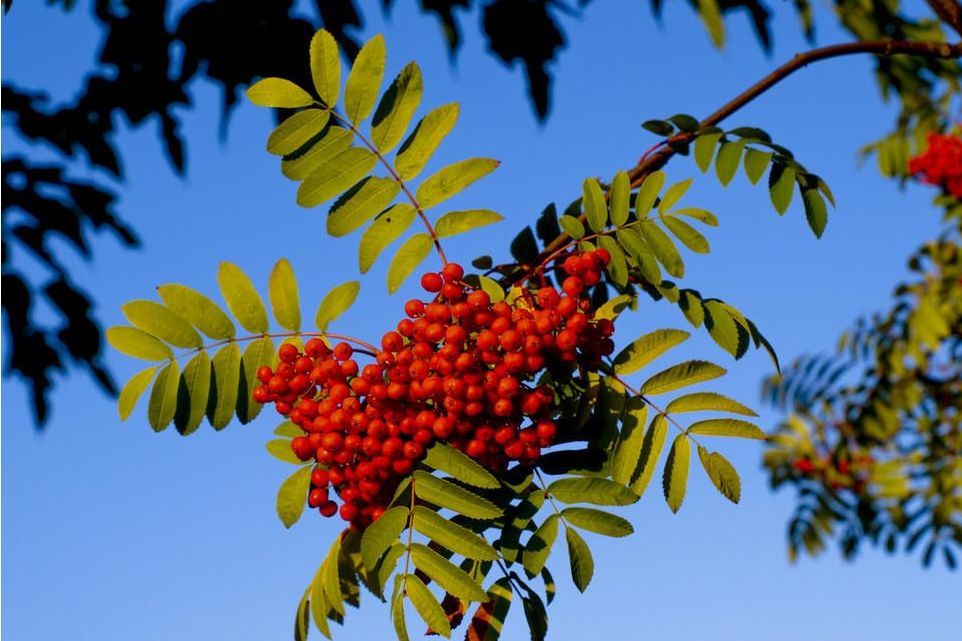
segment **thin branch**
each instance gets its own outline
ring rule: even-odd
[[[762,94],[797,71],[810,64],[824,60],[856,54],[869,54],[879,56],[910,55],[941,59],[962,59],[962,42],[956,44],[895,40],[878,40],[826,46],[796,55],[793,59],[779,67],[698,123],[700,129],[718,125]],[[642,158],[637,165],[628,171],[632,187],[636,187],[642,183],[645,177],[663,167],[677,152],[670,146],[665,146],[654,153]],[[569,237],[563,232],[548,244],[537,258],[538,262],[565,245]],[[667,140],[680,146],[692,141],[696,135],[691,133],[680,133]],[[940,4],[954,4],[954,0],[931,0]]]

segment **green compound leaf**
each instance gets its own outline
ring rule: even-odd
[[[627,487],[614,481],[601,478],[573,477],[556,480],[547,487],[547,493],[563,503],[589,503],[598,505],[621,506],[632,504],[638,500],[638,496]]]
[[[581,239],[585,234],[585,228],[582,222],[576,217],[568,215],[564,215],[559,218],[559,224],[567,235],[576,240]]]
[[[407,575],[405,579],[406,593],[418,613],[432,631],[444,637],[449,638],[451,634],[450,624],[442,606],[434,595],[424,583],[415,575]]]
[[[627,250],[639,268],[644,278],[655,285],[662,283],[662,276],[658,261],[655,255],[649,248],[640,232],[636,230],[622,229],[616,232],[616,237],[621,246]],[[649,221],[644,224],[654,224]]]
[[[754,417],[758,415],[750,408],[721,394],[709,392],[687,394],[672,400],[665,409],[667,413],[672,414],[701,411],[724,411]]]
[[[685,216],[699,221],[709,226],[716,227],[719,223],[718,218],[711,212],[707,210],[699,208],[677,208],[671,212],[671,216]]]
[[[658,212],[663,214],[671,209],[683,196],[688,190],[694,180],[690,178],[672,185],[666,190],[658,206]]]
[[[644,219],[652,209],[657,198],[666,181],[666,174],[659,170],[647,176],[642,183],[638,191],[635,204],[636,214],[639,220]]]
[[[357,298],[360,288],[360,281],[349,281],[334,287],[326,294],[319,307],[315,316],[315,325],[319,331],[326,331],[330,323],[337,319],[351,307]]]
[[[598,238],[598,246],[609,252],[611,259],[606,269],[613,281],[618,285],[623,287],[627,284],[628,276],[628,269],[626,259],[624,253],[621,248],[614,239],[609,236],[602,236]]]
[[[159,361],[171,358],[173,354],[169,347],[156,338],[141,330],[126,326],[115,326],[107,329],[105,333],[108,343],[123,354],[136,358],[149,361]]]
[[[241,352],[239,346],[235,343],[231,343],[216,353],[212,360],[213,376],[213,384],[208,404],[207,412],[208,420],[214,428],[220,430],[227,426],[234,414],[238,399],[241,363]]]
[[[371,113],[376,103],[383,77],[386,60],[386,48],[384,39],[381,34],[377,34],[362,47],[355,59],[345,87],[344,102],[345,113],[352,123],[356,124],[368,117]]]
[[[688,437],[684,434],[679,434],[675,439],[669,452],[663,472],[663,489],[666,501],[673,512],[677,512],[681,506],[685,496],[690,462],[690,443]]]
[[[630,180],[626,172],[620,171],[615,176],[611,185],[610,198],[610,211],[611,221],[613,225],[618,226],[624,225],[628,220],[630,205],[630,190],[631,192]]]
[[[611,537],[624,537],[632,534],[634,530],[630,522],[621,517],[598,509],[581,507],[566,508],[561,512],[562,518],[572,525],[592,532]]]
[[[126,421],[130,416],[139,400],[150,384],[158,368],[154,366],[141,371],[128,380],[121,390],[118,399],[118,411],[121,421]]]
[[[314,34],[310,44],[310,66],[313,83],[318,95],[326,106],[330,108],[334,107],[337,102],[340,91],[340,60],[338,46],[335,39],[328,31],[321,29]]]
[[[212,369],[210,357],[205,351],[201,351],[190,360],[184,368],[180,384],[178,407],[174,419],[176,429],[183,435],[189,435],[198,429],[205,415],[208,403],[211,383],[211,373]]]
[[[710,362],[698,360],[690,360],[671,367],[656,374],[650,378],[641,386],[640,391],[643,395],[656,395],[709,380],[717,378],[725,374],[727,370]]]
[[[481,209],[449,212],[440,217],[435,224],[436,234],[440,237],[447,237],[499,222],[503,220],[503,216],[491,210]]]
[[[765,432],[752,423],[743,420],[730,418],[721,418],[699,421],[694,423],[688,428],[688,433],[707,436],[731,437],[762,440],[767,438]]]
[[[541,572],[550,556],[551,550],[557,538],[559,527],[559,514],[551,514],[541,524],[528,540],[523,553],[523,566],[530,576],[535,576]]]
[[[378,562],[384,554],[399,538],[401,534],[408,525],[409,511],[407,507],[396,506],[386,511],[364,531],[362,535],[360,548],[362,563],[369,571],[375,571]]]
[[[157,432],[164,430],[173,420],[177,408],[178,392],[180,381],[180,368],[176,361],[170,361],[159,373],[153,384],[148,404],[148,421],[153,430]]]
[[[301,321],[297,280],[290,262],[286,259],[281,259],[274,266],[269,278],[269,297],[274,316],[280,326],[291,331],[299,331]]]
[[[736,470],[726,458],[717,452],[710,452],[702,446],[698,446],[697,450],[700,461],[704,470],[718,491],[730,501],[737,504],[740,500],[741,482]]]
[[[705,254],[710,253],[710,245],[706,238],[692,226],[676,217],[667,215],[662,218],[662,221],[671,233],[690,250],[696,253]]]
[[[328,125],[319,139],[311,144],[307,150],[284,159],[281,164],[282,175],[292,180],[303,180],[320,167],[326,164],[334,157],[350,147],[354,137],[353,132],[338,126]]]
[[[361,227],[390,204],[401,190],[400,184],[392,179],[369,176],[343,194],[331,208],[326,225],[328,233],[335,237],[340,237],[350,234]]]
[[[402,138],[420,102],[423,91],[423,80],[421,72],[416,63],[411,62],[399,73],[383,96],[375,112],[372,123],[371,140],[378,150],[385,153],[394,148]]]
[[[389,293],[394,293],[428,255],[433,247],[433,241],[427,233],[418,233],[411,237],[399,248],[392,261],[387,274],[387,284]]]
[[[416,198],[424,210],[428,209],[437,205],[460,192],[467,187],[492,172],[500,165],[499,161],[488,158],[471,158],[446,166],[423,181],[417,189]]]
[[[787,166],[776,164],[773,168],[769,176],[769,186],[771,201],[774,207],[779,214],[784,214],[790,205],[793,197],[795,184],[795,170]]]
[[[313,100],[309,93],[291,81],[279,78],[264,78],[247,89],[246,94],[249,100],[254,104],[262,107],[281,108],[296,108],[309,106],[313,104]]]
[[[452,130],[459,116],[460,106],[456,103],[451,103],[437,108],[428,113],[418,124],[410,135],[401,146],[395,158],[394,167],[401,179],[407,181],[414,179],[420,174],[443,140]]]
[[[686,331],[674,329],[659,329],[640,337],[624,348],[615,358],[613,363],[615,372],[620,375],[626,375],[638,371],[669,350],[685,341],[691,335]]]
[[[370,174],[377,162],[376,156],[367,149],[356,147],[349,147],[337,153],[315,169],[304,180],[297,191],[297,202],[300,206],[309,208],[316,206],[341,194]]]
[[[455,511],[469,518],[478,519],[493,519],[502,516],[502,510],[489,501],[453,483],[433,476],[423,471],[415,471],[413,477],[416,496],[432,504]]]
[[[570,527],[566,527],[565,531],[569,554],[569,559],[572,579],[579,591],[583,593],[587,588],[593,576],[594,568],[593,557],[587,544],[577,531]]]
[[[412,521],[415,530],[441,546],[452,552],[474,560],[489,561],[497,560],[499,556],[497,552],[485,539],[468,529],[453,522],[422,506],[416,506],[413,513],[414,517]]]
[[[433,580],[442,588],[454,596],[466,601],[483,602],[487,600],[487,594],[480,584],[469,575],[436,552],[421,544],[415,543],[410,546],[411,558],[417,568]]]
[[[771,160],[773,153],[759,150],[752,148],[748,148],[745,153],[744,160],[744,167],[746,175],[752,184],[757,184],[763,175]]]
[[[582,203],[585,216],[592,231],[599,232],[604,229],[608,221],[608,210],[603,191],[598,181],[592,178],[587,178],[583,184],[583,198]]]
[[[239,266],[225,261],[220,264],[218,272],[218,281],[221,292],[230,310],[244,328],[251,332],[258,333],[268,332],[269,327],[267,313],[263,301],[252,282]]]
[[[416,215],[415,209],[408,202],[394,205],[378,216],[362,235],[359,250],[359,268],[362,273],[366,273],[373,265],[383,250],[403,234],[410,226]]]
[[[157,288],[158,294],[165,304],[172,310],[212,339],[221,340],[232,338],[235,334],[235,326],[226,313],[215,303],[209,298],[189,287],[178,284],[167,284]]]
[[[684,263],[675,245],[668,235],[652,221],[639,225],[638,230],[648,247],[669,274],[678,278],[684,277],[685,270]]]
[[[640,496],[644,493],[652,478],[666,440],[668,424],[665,414],[657,414],[645,434],[641,452],[638,461],[637,475],[631,485],[631,490]]]
[[[466,484],[485,489],[496,489],[500,487],[500,483],[487,469],[465,454],[442,442],[435,442],[427,451],[424,463],[430,467],[449,474],[456,479]]]
[[[242,424],[247,424],[259,414],[264,406],[253,400],[253,390],[259,383],[255,373],[262,366],[273,366],[275,355],[273,340],[269,337],[265,336],[248,344],[244,351],[242,358],[242,369],[244,390],[239,391],[239,397],[237,407],[237,416]]]
[[[124,304],[121,309],[128,321],[137,328],[150,334],[175,347],[188,348],[196,348],[202,346],[202,340],[200,336],[188,322],[164,305],[153,301],[145,300],[136,300]]]
[[[266,148],[269,153],[282,156],[292,153],[301,148],[322,131],[330,119],[330,111],[318,109],[306,109],[298,112],[286,119],[272,131],[268,139]]]
[[[703,173],[707,172],[714,156],[716,146],[722,134],[719,132],[712,133],[700,134],[695,140],[693,144],[693,153],[697,166]]]
[[[278,516],[286,528],[292,527],[299,519],[303,513],[310,485],[311,466],[305,466],[298,469],[281,484],[276,497],[276,509]]]

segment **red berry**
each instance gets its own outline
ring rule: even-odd
[[[436,293],[440,291],[443,286],[443,281],[441,276],[436,273],[430,272],[423,275],[421,279],[421,284],[422,288],[431,293]]]

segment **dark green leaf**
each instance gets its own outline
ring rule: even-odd
[[[816,237],[821,238],[827,223],[828,214],[826,205],[817,189],[812,188],[803,190],[802,194],[806,217],[809,225]]]

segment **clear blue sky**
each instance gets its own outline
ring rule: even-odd
[[[121,426],[113,403],[80,375],[57,386],[52,420],[43,435],[33,431],[22,385],[4,378],[2,416],[3,636],[20,641],[289,639],[294,608],[338,525],[309,514],[290,532],[274,516],[274,492],[289,468],[269,457],[262,447],[276,422],[266,413],[255,424],[181,438],[174,430],[152,434],[141,411]],[[841,561],[834,549],[819,559],[788,564],[784,535],[793,497],[769,492],[759,465],[761,449],[755,444],[723,443],[743,477],[743,504],[734,507],[719,497],[696,468],[682,513],[672,516],[655,488],[627,512],[638,533],[616,542],[591,537],[597,565],[594,583],[582,597],[569,581],[563,552],[551,560],[560,593],[551,610],[550,639],[795,641],[816,638],[876,641],[958,639],[959,577],[939,568],[923,572],[916,558],[890,557],[868,548],[855,564]],[[632,164],[654,139],[639,128],[641,121],[682,111],[702,116],[805,45],[789,7],[777,2],[775,55],[766,59],[743,18],[728,20],[730,48],[717,53],[685,3],[667,3],[663,29],[652,19],[647,2],[593,2],[582,19],[564,21],[571,43],[557,64],[553,111],[547,125],[538,126],[531,115],[518,69],[507,70],[484,53],[476,28],[469,25],[461,57],[452,68],[432,20],[399,2],[390,21],[369,7],[367,35],[380,31],[387,37],[391,74],[413,58],[425,69],[427,107],[457,99],[463,105],[460,123],[433,166],[472,154],[502,158],[502,169],[450,204],[498,209],[509,219],[497,229],[450,242],[449,254],[469,259],[481,249],[495,251],[549,201],[570,202],[586,175],[608,176]],[[785,359],[806,351],[830,349],[838,333],[856,316],[885,305],[910,251],[938,229],[928,190],[912,187],[904,192],[856,162],[856,148],[889,126],[893,108],[880,104],[868,59],[850,57],[801,72],[737,115],[730,124],[762,126],[831,184],[840,203],[821,242],[809,234],[799,205],[781,219],[769,207],[766,193],[740,176],[725,190],[683,158],[670,165],[670,179],[697,178],[686,201],[713,209],[723,224],[710,232],[713,254],[688,259],[687,285],[726,299],[754,318]],[[276,161],[262,150],[272,122],[268,112],[245,105],[235,111],[226,143],[217,140],[219,95],[210,85],[195,85],[195,109],[183,119],[189,145],[189,177],[176,179],[162,156],[153,124],[121,136],[127,172],[121,210],[146,241],[142,251],[126,251],[109,238],[98,239],[93,263],[70,259],[74,279],[92,292],[105,325],[123,322],[118,306],[165,282],[183,282],[214,295],[216,266],[221,259],[236,261],[263,284],[273,261],[287,255],[298,272],[306,317],[327,288],[354,276],[356,239],[325,238],[322,209],[306,211],[294,206],[295,186],[281,178]],[[97,37],[85,3],[68,17],[37,2],[18,2],[4,21],[4,79],[69,98],[93,64]],[[364,282],[362,299],[342,323],[361,336],[376,337],[399,312],[404,295],[386,298],[381,264]],[[736,363],[699,336],[690,352],[708,354],[731,370],[719,389],[757,406],[759,382],[771,365],[759,352]],[[392,638],[386,609],[371,597],[335,637],[346,641]],[[674,308],[648,303],[617,329],[622,341],[661,326],[686,326]],[[844,39],[819,8],[819,41],[824,44]],[[111,353],[107,361],[122,381],[141,365]],[[519,607],[512,615],[504,638],[527,639]],[[25,148],[5,126],[5,152]],[[765,412],[762,425],[770,429],[778,416]]]

